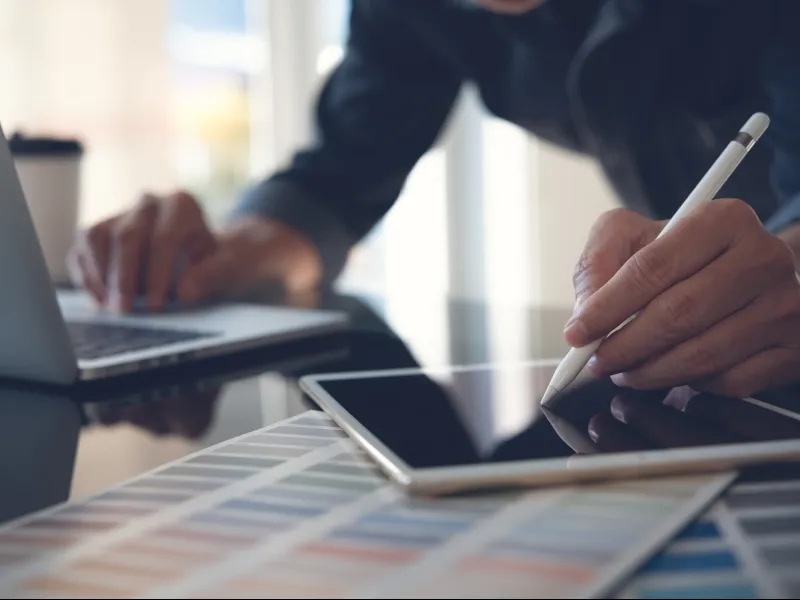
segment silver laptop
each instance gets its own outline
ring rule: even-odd
[[[0,127],[0,377],[31,380],[55,384],[69,384],[81,379],[92,379],[142,370],[264,345],[286,342],[343,328],[348,320],[343,313],[288,309],[253,305],[225,304],[191,311],[137,316],[120,316],[100,311],[85,293],[78,291],[56,292],[52,284],[5,137]]]

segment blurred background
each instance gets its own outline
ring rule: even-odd
[[[342,57],[350,0],[0,0],[0,120],[8,136],[17,128],[31,134],[78,136],[85,144],[80,222],[85,225],[125,209],[144,189],[163,193],[181,187],[198,195],[211,219],[222,224],[235,199],[248,185],[284,164],[312,134],[312,110],[319,85]],[[434,365],[481,358],[458,354],[450,341],[450,330],[488,342],[494,360],[537,354],[538,332],[544,327],[559,339],[562,322],[532,323],[530,314],[514,309],[522,304],[573,305],[572,271],[592,222],[615,203],[593,165],[533,140],[519,130],[487,115],[472,90],[466,87],[439,143],[420,161],[392,212],[353,253],[341,284],[344,288],[375,293],[384,299],[384,311],[423,364]],[[73,494],[82,495],[185,453],[198,442],[176,438],[153,444],[148,432],[129,426],[124,433],[104,427],[81,437],[79,460],[91,477],[74,481]],[[275,401],[240,403],[233,392],[216,409],[223,417],[205,442],[209,444],[263,422],[287,416],[287,407]],[[446,305],[425,300],[446,293],[462,298],[491,299],[486,322],[446,314]],[[279,398],[287,383],[275,374],[260,377],[263,398]]]
[[[123,209],[144,190],[167,191],[181,186],[198,195],[212,219],[221,223],[236,197],[252,182],[282,165],[311,136],[313,100],[322,81],[339,60],[347,33],[349,0],[0,0],[0,119],[7,134],[15,130],[80,137],[86,145],[80,223],[87,224]],[[615,203],[593,165],[537,142],[516,128],[486,115],[472,90],[467,86],[444,136],[417,166],[391,215],[354,251],[341,286],[384,294],[398,302],[417,294],[421,286],[430,291],[514,303],[572,305],[572,270],[592,221]]]

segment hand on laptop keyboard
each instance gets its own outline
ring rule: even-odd
[[[321,261],[313,245],[303,234],[276,221],[254,216],[244,217],[220,234],[212,232],[197,201],[185,192],[163,197],[147,194],[129,211],[97,224],[79,235],[68,261],[74,284],[88,290],[98,303],[118,312],[130,312],[135,309],[137,296],[145,298],[147,310],[162,311],[171,299],[186,305],[232,295],[268,283],[281,282],[290,292],[307,290],[316,286],[321,278]]]

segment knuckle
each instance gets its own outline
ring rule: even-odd
[[[665,254],[652,246],[648,246],[633,255],[630,264],[634,287],[641,292],[649,292],[666,289],[671,283],[673,266],[671,262]]]
[[[577,262],[573,272],[573,285],[576,291],[583,287],[584,284],[590,270],[592,262],[591,253],[587,251],[584,251],[579,258],[578,262]]]
[[[184,191],[178,191],[170,196],[170,202],[175,210],[182,212],[199,212],[199,207],[196,201],[192,195]]]
[[[603,212],[597,220],[594,226],[596,230],[601,230],[621,224],[627,223],[635,213],[626,208],[616,208]]]
[[[598,237],[607,237],[616,233],[627,236],[632,231],[639,231],[648,226],[654,225],[652,221],[633,211],[623,208],[616,208],[602,213],[595,222],[591,230],[590,239]]]
[[[101,245],[106,237],[107,229],[105,225],[101,224],[89,228],[84,233],[83,238],[86,244],[90,249],[94,249]]]
[[[663,297],[659,297],[656,301],[656,312],[660,314],[663,321],[664,331],[671,331],[682,332],[692,329],[696,323],[697,307],[698,303],[696,297],[687,293],[673,293]]]
[[[725,223],[743,226],[758,226],[760,229],[760,221],[757,215],[750,205],[740,199],[728,198],[723,198],[714,201],[707,205],[707,214],[715,219],[723,219]]]
[[[146,193],[141,196],[137,205],[130,213],[137,219],[143,221],[152,220],[158,212],[161,204],[161,200],[157,195]]]
[[[715,352],[710,351],[701,344],[695,344],[690,350],[686,359],[686,367],[689,372],[696,372],[708,376],[719,372],[719,359]]]
[[[636,352],[634,348],[622,344],[616,343],[613,337],[608,342],[604,343],[598,351],[597,356],[604,368],[611,374],[627,370],[641,360],[641,355]]]

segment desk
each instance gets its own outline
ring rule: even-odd
[[[296,385],[298,377],[307,373],[516,361],[557,357],[567,350],[560,334],[570,309],[491,305],[448,298],[423,298],[397,305],[382,298],[328,293],[318,306],[344,310],[350,315],[352,326],[344,333],[289,347],[258,351],[208,364],[188,365],[181,371],[121,379],[61,392],[8,385],[0,388],[0,522],[64,501],[81,498],[199,450],[306,411],[310,407]],[[770,552],[786,565],[775,577],[783,590],[794,590],[795,574],[787,581],[778,578],[800,565],[791,555],[800,552],[800,526],[783,532],[780,541],[769,540]],[[687,547],[720,545],[719,540],[680,540],[678,550],[647,570],[640,597],[650,597],[647,586],[664,576],[658,569],[682,567]],[[712,572],[722,553],[706,552]],[[730,594],[744,593],[747,584],[737,584]],[[789,495],[796,498],[800,484],[790,486]],[[797,506],[784,506],[784,511],[797,512]]]
[[[204,365],[191,365],[179,373],[130,377],[67,391],[61,398],[55,391],[23,391],[16,385],[0,386],[0,412],[9,416],[0,419],[0,478],[6,479],[0,488],[14,491],[0,500],[0,522],[64,500],[84,497],[186,455],[309,409],[297,385],[297,377],[307,373],[508,361],[557,357],[567,352],[561,333],[570,309],[524,307],[517,305],[491,305],[451,298],[419,298],[411,302],[395,303],[383,298],[332,293],[324,295],[317,305],[346,311],[352,322],[347,333],[284,348],[252,353]],[[21,415],[18,406],[28,407]]]

